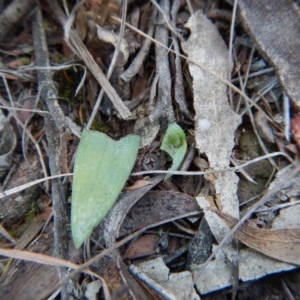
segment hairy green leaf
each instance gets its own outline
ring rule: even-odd
[[[103,133],[99,132],[84,130],[81,139],[75,161],[73,181],[71,220],[72,233],[75,247],[79,248],[86,239],[91,235],[93,228],[101,222],[114,204],[126,182],[135,162],[138,151],[140,139],[138,135],[133,135],[125,137],[118,141],[115,141]]]
[[[182,129],[177,123],[173,122],[168,125],[167,131],[162,142],[160,149],[165,151],[172,157],[173,161],[172,167],[170,169],[171,171],[175,171],[179,168],[182,161],[185,155],[187,149],[187,145],[186,138],[184,131]],[[170,178],[173,175],[169,174],[165,177],[165,181],[166,180]]]

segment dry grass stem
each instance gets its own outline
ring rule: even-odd
[[[282,152],[273,152],[275,153],[270,153],[266,155],[259,157],[256,158],[236,167],[211,171],[194,171],[196,172],[188,171],[168,171],[160,170],[162,171],[157,170],[149,171],[135,172],[130,175],[133,176],[146,175],[153,174],[170,174],[177,175],[192,176],[205,175],[217,173],[227,172],[234,171],[238,171],[243,168],[259,161],[277,156],[283,156],[288,159],[292,164],[293,162],[290,158],[286,153]]]
[[[54,175],[36,180],[23,185],[17,187],[0,193],[0,198],[4,198],[5,197],[19,192],[25,190],[25,189],[38,184],[45,182],[45,181],[59,178],[67,176],[71,176],[74,174],[72,173],[65,173],[67,174],[62,174]]]

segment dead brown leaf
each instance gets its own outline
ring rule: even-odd
[[[128,187],[124,188],[127,190],[133,190],[138,189],[142,187],[146,186],[150,184],[151,184],[153,183],[147,180],[139,180],[137,181],[132,185]]]
[[[235,233],[235,237],[247,246],[275,259],[289,263],[293,264],[300,265],[300,229],[289,229],[273,230],[261,229],[250,226],[243,224]],[[214,212],[220,216],[227,224],[231,229],[239,221],[227,214],[222,213],[220,210],[214,209],[210,209]]]
[[[123,258],[133,259],[157,253],[155,249],[157,244],[159,240],[159,236],[158,236],[154,234],[148,234],[143,236],[135,242],[129,246],[129,247],[125,253]]]
[[[194,212],[201,212],[200,208],[194,198],[182,193],[171,191],[150,191],[140,199],[138,203],[131,208],[128,215],[123,223],[120,228],[120,236],[127,234],[144,227],[157,224],[170,219],[183,217],[188,214]]]

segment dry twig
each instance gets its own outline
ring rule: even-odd
[[[60,168],[59,164],[60,154],[58,150],[60,146],[57,136],[60,136],[64,143],[64,136],[67,134],[64,116],[57,101],[57,92],[51,77],[51,73],[48,71],[37,71],[38,80],[41,91],[41,97],[43,101],[44,110],[50,110],[51,117],[45,114],[45,128],[48,144],[48,153],[50,170],[52,175],[60,174]],[[68,259],[67,234],[65,221],[67,220],[66,210],[64,206],[64,201],[61,196],[60,183],[58,179],[52,180],[52,196],[54,216],[54,256],[59,258]],[[49,62],[46,39],[42,24],[42,15],[40,9],[38,8],[34,16],[32,24],[34,48],[35,52],[36,64],[39,66],[45,67],[49,66]],[[60,277],[64,279],[67,275],[67,268],[60,268]]]

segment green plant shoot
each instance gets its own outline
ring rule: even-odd
[[[90,236],[94,227],[102,221],[116,201],[128,178],[133,167],[137,156],[140,139],[138,135],[132,135],[125,137],[118,141],[114,141],[109,137],[101,132],[91,131],[84,129],[82,135],[75,161],[73,180],[71,219],[72,234],[75,247],[79,248]]]
[[[167,131],[162,142],[160,149],[165,151],[166,152],[172,157],[173,160],[172,167],[168,170],[175,171],[179,168],[182,161],[185,155],[187,149],[187,145],[186,138],[184,131],[182,129],[177,123],[173,122],[168,125]],[[165,177],[165,181],[166,180],[170,178],[173,175],[169,174]]]

